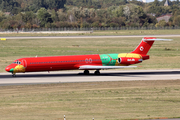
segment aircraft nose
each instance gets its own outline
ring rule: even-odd
[[[9,65],[10,66],[8,66],[4,69],[8,72],[13,72],[14,68],[13,67]]]
[[[10,67],[6,67],[5,69],[8,73],[9,72],[11,68]]]

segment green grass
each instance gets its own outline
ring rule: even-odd
[[[130,52],[136,48],[140,42],[142,38],[106,38],[108,39],[102,38],[94,39],[86,38],[82,38],[80,39],[18,39],[10,39],[6,41],[0,41],[0,72],[5,72],[4,68],[11,63],[16,59],[24,57],[44,56],[49,56],[68,55],[89,54],[94,54],[115,53],[125,53]],[[143,61],[143,63],[137,65],[139,66],[143,66],[136,69],[144,69],[175,68],[180,68],[180,41],[178,37],[174,38],[170,38],[174,40],[172,41],[165,41],[167,42],[161,41],[155,42],[148,54],[150,55],[151,59],[146,61]]]
[[[167,117],[172,118],[176,117],[176,118],[180,117],[179,113],[180,109],[180,80],[170,80],[168,81],[136,81],[128,82],[130,81],[122,82],[104,82],[82,83],[69,83],[57,84],[35,85],[13,86],[6,86],[0,87],[0,112],[1,120],[62,120],[64,115],[66,115],[67,120],[88,120],[94,118],[97,120],[109,120],[132,119],[137,119],[158,118]]]

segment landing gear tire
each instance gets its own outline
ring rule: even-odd
[[[89,70],[84,70],[84,74],[87,75],[89,75]]]
[[[100,71],[98,70],[97,70],[93,73],[96,75],[100,75]]]
[[[12,77],[16,77],[16,74],[12,74]]]

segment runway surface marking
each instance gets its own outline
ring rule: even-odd
[[[84,76],[83,71],[61,71],[48,73],[46,72],[22,73],[16,75],[18,76],[14,77],[11,77],[13,76],[9,73],[1,73],[0,76],[0,86],[5,85],[11,85],[30,84],[36,84],[55,83],[61,83],[80,82],[94,82],[113,81],[128,81],[147,80],[180,80],[180,69],[175,69],[171,70],[124,70],[126,71],[118,70],[101,70],[101,75],[94,75],[93,72],[95,71],[90,71],[90,75],[85,75]]]

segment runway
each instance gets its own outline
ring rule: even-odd
[[[180,37],[180,35],[116,35],[118,36],[114,35],[110,35],[108,36],[40,36],[36,37],[38,36],[34,36],[20,37],[21,36],[17,37],[2,37],[0,38],[13,39],[51,39],[49,38],[54,39],[60,39],[67,38],[71,39],[74,38],[72,39],[77,38],[77,39],[84,38],[128,38],[141,37],[139,38],[148,37]]]
[[[171,70],[101,70],[101,75],[94,75],[93,72],[95,71],[90,71],[90,75],[85,75],[84,76],[83,71],[67,71],[49,72],[51,73],[46,72],[26,73],[18,73],[16,77],[12,77],[11,73],[1,73],[0,76],[0,86],[12,85],[16,85],[35,84],[41,84],[54,83],[58,83],[85,82],[95,82],[114,81],[130,81],[149,80],[180,80],[180,69],[175,69]]]

